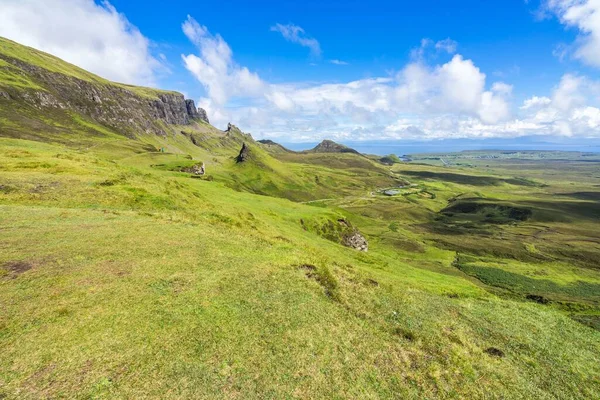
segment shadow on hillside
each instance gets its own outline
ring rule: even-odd
[[[600,201],[600,192],[574,192],[570,193],[564,193],[558,194],[559,196],[570,197],[575,198],[580,200],[595,201]]]
[[[539,187],[544,185],[527,179],[521,178],[502,178],[487,176],[468,175],[452,173],[445,173],[426,171],[403,171],[402,174],[423,179],[428,179],[440,181],[445,181],[462,184],[477,186],[492,186],[504,183],[521,186]]]

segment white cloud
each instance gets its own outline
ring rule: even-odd
[[[600,137],[600,83],[581,76],[565,74],[550,94],[533,96],[525,100],[520,108],[514,110],[511,105],[513,86],[503,82],[488,82],[486,75],[471,61],[456,53],[448,62],[437,65],[428,65],[421,59],[414,60],[392,75],[338,83],[271,83],[263,80],[255,73],[235,63],[232,51],[221,36],[213,34],[189,17],[183,25],[184,32],[198,46],[199,54],[182,56],[187,68],[207,89],[207,96],[199,101],[199,106],[207,108],[211,120],[222,126],[231,121],[257,137],[282,138],[288,141],[316,140],[324,138],[364,140],[369,139],[399,139],[515,137],[529,135],[552,135]]]
[[[430,69],[419,62],[408,65],[398,76],[399,86],[394,89],[400,109],[408,109],[413,112],[430,113],[455,113],[478,117],[486,122],[494,123],[509,117],[509,107],[506,99],[512,88],[508,85],[501,83],[496,83],[492,86],[492,90],[485,91],[486,77],[474,64],[471,60],[466,60],[460,55],[456,55],[447,63]]]
[[[542,97],[534,96],[530,98],[525,100],[523,104],[524,105],[519,108],[522,110],[527,110],[538,107],[545,106],[551,103],[551,99],[547,97],[543,96]]]
[[[546,6],[549,11],[555,14],[564,25],[577,28],[580,33],[574,45],[574,57],[579,59],[590,66],[600,67],[600,0],[548,0]],[[561,46],[558,54],[564,57],[565,53],[565,47]]]
[[[336,59],[331,59],[333,60],[329,60],[329,61],[331,64],[340,65],[349,65],[349,63],[348,62]]]
[[[205,108],[211,118],[218,122],[222,122],[227,116],[224,107],[230,98],[238,96],[260,96],[265,90],[265,83],[254,73],[250,72],[247,68],[238,66],[232,59],[232,52],[230,48],[220,35],[213,35],[190,16],[181,26],[187,37],[196,45],[199,51],[199,55],[182,55],[184,65],[203,85],[207,91],[208,97],[199,101],[201,107]]]
[[[551,104],[556,108],[562,111],[568,111],[574,108],[574,107],[583,105],[587,100],[581,90],[585,80],[584,78],[569,74],[567,74],[562,77],[559,85],[554,91]]]
[[[97,4],[92,0],[0,0],[0,35],[57,56],[80,67],[112,80],[131,84],[154,85],[156,71],[161,69],[161,64],[150,53],[148,39],[107,1]]]
[[[592,137],[600,137],[600,108],[597,107],[600,94],[600,83],[585,77],[568,74],[564,74],[559,83],[553,90],[551,96],[534,96],[525,100],[520,109],[525,112],[520,122],[536,128],[530,134],[537,134]]]
[[[435,49],[444,51],[450,54],[452,54],[456,52],[458,44],[457,42],[449,38],[439,41],[435,44]]]
[[[452,39],[448,38],[436,42],[428,38],[423,38],[420,43],[420,47],[412,49],[410,54],[412,59],[421,60],[427,54],[432,54],[430,53],[438,54],[441,52],[452,54],[456,53],[458,43]]]
[[[312,55],[318,57],[321,55],[321,50],[319,42],[317,40],[306,35],[304,29],[296,25],[292,24],[282,25],[282,24],[278,23],[270,28],[271,32],[272,31],[281,33],[284,38],[292,43],[296,43],[302,46],[310,49]]]

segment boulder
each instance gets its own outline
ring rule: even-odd
[[[346,236],[343,241],[343,244],[348,247],[353,248],[360,251],[367,252],[368,250],[368,243],[365,237],[357,231],[355,231],[351,234]]]

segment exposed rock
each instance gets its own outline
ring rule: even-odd
[[[239,163],[244,162],[248,160],[250,156],[250,150],[246,143],[243,143],[242,147],[239,154],[236,159],[237,163]]]
[[[360,251],[367,252],[368,250],[368,243],[364,236],[357,231],[345,237],[343,243],[345,246],[353,248]]]
[[[187,113],[189,118],[193,120],[201,120],[207,123],[209,123],[209,121],[205,110],[201,108],[196,108],[194,101],[190,99],[186,99],[185,102]]]
[[[206,112],[203,108],[198,108],[197,110],[199,118],[207,123],[210,123]]]
[[[235,125],[231,123],[228,123],[227,128],[224,132],[229,136],[232,137],[236,137],[242,140],[243,141],[247,140],[252,141],[254,140],[251,135],[251,134],[243,132],[242,130]]]
[[[189,118],[194,119],[199,119],[200,117],[197,109],[196,109],[194,101],[190,99],[186,99],[185,102],[186,107]]]
[[[366,239],[357,229],[353,227],[351,223],[345,219],[341,218],[343,219],[338,219],[338,223],[343,227],[346,232],[343,236],[342,240],[342,244],[360,251],[368,252],[368,244]]]
[[[228,123],[228,124],[226,132],[229,132],[227,133],[234,131],[232,130],[236,130],[240,131],[238,127],[231,123]]]
[[[198,163],[188,167],[181,168],[180,171],[183,172],[190,173],[196,175],[205,175],[205,164],[203,163]]]
[[[347,220],[345,218],[333,219],[328,218],[326,221],[318,220],[307,220],[301,219],[300,222],[304,230],[313,232],[326,239],[360,251],[368,251],[368,244],[366,238]]]
[[[72,110],[86,116],[99,123],[130,136],[143,132],[165,135],[164,125],[186,125],[195,118],[207,120],[204,110],[197,110],[192,100],[185,100],[182,94],[176,92],[158,91],[148,91],[148,94],[137,92],[126,85],[83,80],[73,76],[50,71],[38,66],[5,56],[0,54],[0,58],[20,69],[35,80],[43,89],[33,89],[0,91],[0,99],[22,100],[38,109],[48,107]]]

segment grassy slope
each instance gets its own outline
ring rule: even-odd
[[[600,393],[600,333],[570,319],[564,311],[594,316],[597,310],[596,286],[600,279],[590,262],[595,256],[595,207],[567,195],[563,203],[547,203],[555,193],[587,193],[598,175],[595,169],[575,170],[565,179],[534,168],[521,180],[509,167],[451,170],[415,165],[395,166],[390,170],[364,158],[347,154],[271,154],[239,131],[227,134],[207,125],[172,127],[173,135],[130,140],[80,115],[44,110],[22,110],[0,99],[0,380],[0,398],[67,398],[215,398],[596,398]],[[438,216],[452,198],[536,205],[536,221],[490,226],[481,215]],[[346,216],[369,238],[369,253],[360,253],[326,240],[303,226],[316,226]],[[543,285],[549,306],[523,301],[539,279],[552,282]],[[212,181],[194,179],[177,169],[204,161]],[[376,190],[407,182],[416,184],[397,197],[383,197]],[[251,147],[251,161],[237,165],[233,159],[244,141]],[[575,258],[555,245],[569,236],[571,250],[587,251]],[[567,220],[548,221],[548,208],[569,215]],[[22,113],[30,113],[37,126],[23,124]],[[502,350],[504,358],[485,353],[491,347]],[[321,199],[303,205],[276,196],[303,201]],[[483,226],[476,231],[469,224],[475,218]],[[28,50],[22,57],[40,57]],[[546,188],[530,181],[552,183]],[[423,171],[446,175],[422,175]]]
[[[550,308],[492,297],[461,276],[420,269],[418,258],[408,262],[374,246],[370,253],[357,253],[303,230],[298,219],[336,218],[337,212],[268,197],[234,192],[218,183],[191,179],[185,175],[146,167],[122,166],[90,153],[48,144],[2,139],[1,199],[2,289],[0,389],[6,397],[33,398],[42,396],[79,397],[210,397],[223,394],[227,397],[384,397],[515,398],[595,397],[600,389],[598,362],[600,335]],[[505,351],[505,358],[491,357],[482,351],[491,346]],[[450,263],[454,253],[439,251],[428,255]],[[21,273],[9,269],[17,261],[32,268]],[[297,267],[305,264],[316,265],[316,277],[306,278],[314,272]]]
[[[66,62],[56,57],[44,52],[17,43],[6,38],[0,37],[0,86],[14,86],[26,88],[40,88],[37,84],[28,77],[26,73],[20,69],[2,59],[3,58],[13,59],[54,72],[86,81],[104,85],[113,85],[125,88],[141,96],[154,98],[161,93],[175,93],[167,91],[156,89],[123,84],[112,82]]]

